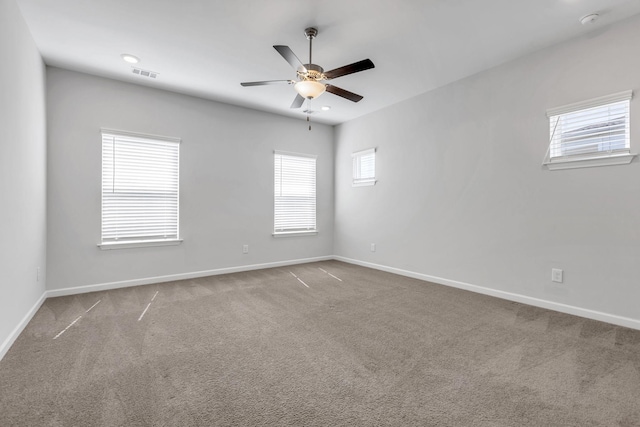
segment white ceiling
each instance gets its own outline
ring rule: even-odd
[[[364,96],[361,102],[355,104],[327,92],[310,103],[313,110],[329,104],[331,111],[315,113],[312,120],[330,124],[344,122],[569,38],[605,29],[607,25],[640,12],[640,0],[258,0],[17,0],[45,62],[50,65],[304,119],[303,108],[293,111],[289,107],[296,94],[291,85],[240,87],[242,81],[295,79],[295,71],[271,46],[278,44],[288,45],[304,63],[308,60],[308,42],[303,34],[305,27],[314,26],[320,31],[313,45],[313,61],[328,70],[368,58],[376,64],[374,69],[332,80],[332,84]],[[120,58],[124,52],[140,57],[139,68],[160,73],[155,80],[133,74],[130,66]],[[585,27],[578,18],[594,12],[601,14],[598,21]]]

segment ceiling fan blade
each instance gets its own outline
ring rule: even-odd
[[[326,91],[344,98],[354,102],[358,102],[364,98],[357,94],[348,91],[338,87],[328,84],[326,86]]]
[[[269,85],[285,83],[290,84],[296,83],[292,80],[271,80],[269,81],[264,81],[246,82],[242,82],[241,85],[245,87],[252,86]]]
[[[296,108],[300,108],[303,104],[305,100],[305,98],[298,94],[297,95],[290,107],[290,108],[294,109]]]
[[[273,46],[280,54],[295,70],[300,72],[307,73],[307,69],[305,67],[302,63],[289,47],[285,45],[275,45]]]
[[[366,59],[361,61],[348,65],[331,70],[324,73],[325,77],[328,79],[332,79],[346,75],[370,69],[375,67],[373,63],[370,59]]]

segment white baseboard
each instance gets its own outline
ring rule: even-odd
[[[42,305],[46,298],[46,292],[44,292],[38,300],[26,314],[23,318],[9,335],[0,346],[0,361],[1,361],[15,341]]]
[[[640,320],[578,307],[508,292],[479,286],[429,275],[373,263],[348,258],[340,256],[334,256],[333,259],[344,262],[400,275],[478,293],[516,302],[569,314],[630,328],[640,330]]]
[[[186,273],[152,277],[122,281],[65,288],[49,290],[45,292],[47,298],[52,297],[65,296],[106,290],[143,285],[196,278],[217,275],[248,271],[314,262],[330,260],[335,259],[332,255],[319,257],[291,260],[274,262],[257,264],[223,268]]]

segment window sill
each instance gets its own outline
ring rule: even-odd
[[[136,241],[114,242],[109,242],[103,243],[96,245],[102,250],[125,249],[134,248],[148,247],[163,246],[170,246],[182,244],[183,240],[181,239],[176,239],[174,240],[146,240]]]
[[[353,187],[372,186],[376,184],[377,180],[370,180],[372,181],[353,182],[352,183],[352,187]]]
[[[302,236],[317,235],[319,231],[315,230],[310,230],[308,231],[294,231],[280,232],[276,232],[272,233],[273,238],[274,237],[287,237]]]
[[[623,154],[618,154],[609,156],[597,157],[590,157],[575,159],[568,159],[547,161],[542,164],[550,170],[557,170],[581,168],[629,164],[637,154],[625,153]]]

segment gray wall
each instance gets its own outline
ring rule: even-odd
[[[631,151],[640,153],[640,56],[638,52],[640,17],[601,31],[539,52],[336,127],[335,226],[335,255],[504,292],[640,320],[640,288],[638,280],[640,253],[640,163],[637,158],[629,165],[548,172],[540,166],[550,139],[545,109],[634,88],[635,96],[631,103]],[[377,186],[351,188],[351,152],[377,146]],[[565,283],[556,285],[550,282],[551,267],[565,269]],[[377,252],[370,252],[370,243],[377,243]]]
[[[46,186],[46,130],[44,76],[44,65],[18,8],[13,0],[0,0],[0,56],[2,60],[0,67],[0,129],[2,133],[0,144],[0,274],[0,358],[9,343],[12,333],[42,296],[45,290]],[[41,267],[40,281],[37,281],[37,267]]]
[[[192,97],[54,68],[47,68],[47,98],[49,143],[48,164],[48,289],[53,290],[199,272],[232,267],[279,262],[332,255],[333,244],[333,127],[316,124],[309,133],[305,122]],[[180,228],[183,245],[102,251],[96,245],[100,242],[101,176],[101,127],[182,138],[180,168]],[[318,236],[273,238],[273,149],[317,155]],[[250,254],[242,255],[242,244],[250,245]]]

